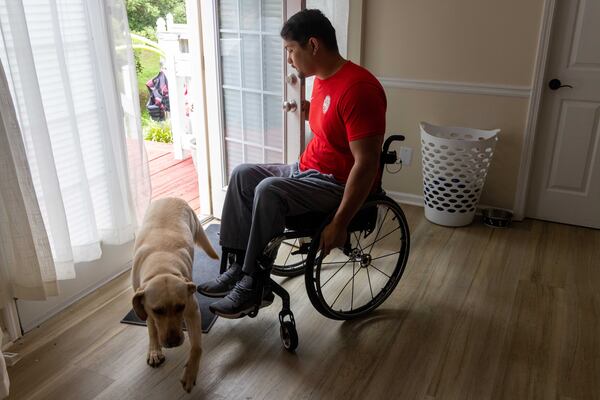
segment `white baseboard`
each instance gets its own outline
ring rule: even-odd
[[[132,268],[132,261],[127,263],[115,273],[87,288],[70,297],[59,305],[50,309],[41,317],[37,318],[22,326],[24,332],[30,331],[59,313],[71,305],[80,300],[119,276]]]
[[[424,203],[423,196],[410,193],[399,192],[391,191],[386,191],[387,195],[398,203],[424,207]],[[483,204],[479,204],[477,208],[476,214],[481,214],[481,210],[487,208],[499,208]],[[503,210],[513,213],[513,210],[503,208]]]
[[[423,207],[424,203],[423,196],[409,193],[390,191],[386,191],[387,195],[394,200],[399,203]]]

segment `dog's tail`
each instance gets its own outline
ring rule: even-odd
[[[209,241],[203,228],[195,213],[192,211],[195,228],[194,237],[195,243],[201,247],[206,253],[210,257],[214,259],[218,259],[219,257]]]

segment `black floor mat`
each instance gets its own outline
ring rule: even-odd
[[[219,275],[220,265],[220,260],[214,260],[208,257],[200,248],[196,247],[194,253],[193,276],[193,281],[197,284],[214,278]],[[219,299],[210,298],[197,293],[196,298],[200,306],[202,322],[202,330],[205,334],[209,331],[217,317],[209,309],[209,305]],[[217,253],[221,254],[218,232],[220,231],[220,224],[214,224],[207,227],[206,232],[207,236]],[[146,322],[139,319],[133,309],[121,320],[122,323],[146,326]]]

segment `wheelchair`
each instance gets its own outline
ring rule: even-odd
[[[312,305],[325,317],[338,320],[348,320],[362,317],[375,309],[389,297],[402,277],[408,258],[410,246],[409,227],[401,207],[384,192],[380,185],[379,191],[370,195],[349,224],[347,239],[343,247],[334,249],[326,256],[322,256],[319,246],[321,233],[336,213],[329,214],[314,212],[286,218],[286,227],[284,233],[270,241],[257,261],[259,267],[256,306],[247,316],[254,317],[258,314],[264,291],[270,289],[282,299],[282,309],[279,314],[281,340],[284,348],[292,352],[298,347],[298,338],[294,316],[290,308],[290,297],[288,292],[271,278],[271,274],[282,277],[291,277],[304,274],[306,290]],[[396,152],[388,150],[392,141],[404,141],[403,135],[393,135],[385,140],[380,159],[381,172],[387,164],[394,164],[397,160]],[[241,255],[233,249],[222,248],[221,273],[225,272],[228,265]]]

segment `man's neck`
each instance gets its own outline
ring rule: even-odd
[[[335,54],[326,57],[320,62],[321,66],[315,74],[317,78],[321,79],[325,79],[329,78],[339,71],[347,61],[339,54]]]

